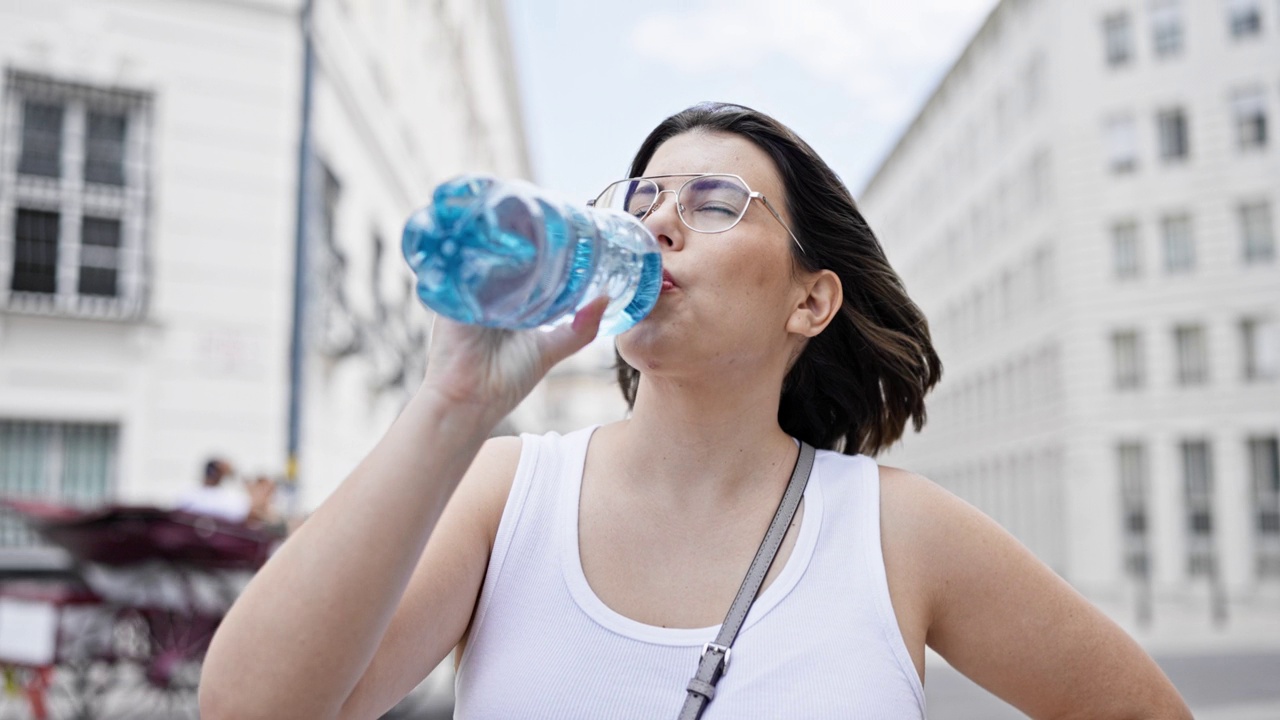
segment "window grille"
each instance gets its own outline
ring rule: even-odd
[[[1188,573],[1193,576],[1208,576],[1213,574],[1215,561],[1212,493],[1213,489],[1211,466],[1210,447],[1207,441],[1195,440],[1181,442],[1187,531]]]
[[[0,421],[0,497],[53,502],[77,506],[93,506],[106,501],[114,493],[119,432],[117,424],[47,422],[6,419]],[[38,538],[14,514],[0,510],[0,547],[30,546],[39,544]]]
[[[1140,336],[1136,330],[1127,330],[1114,333],[1112,338],[1115,385],[1117,389],[1132,389],[1141,387],[1143,380],[1143,359],[1141,349]]]
[[[1161,230],[1164,253],[1164,263],[1166,271],[1172,273],[1186,272],[1194,269],[1196,260],[1195,247],[1190,216],[1185,215],[1174,215],[1161,218]]]
[[[1266,202],[1244,203],[1238,207],[1238,221],[1245,264],[1263,264],[1272,262],[1275,257],[1275,249],[1274,228],[1270,204]]]
[[[1157,56],[1163,58],[1172,57],[1181,53],[1184,39],[1181,4],[1178,0],[1153,0],[1151,7],[1151,17],[1154,49]]]
[[[1123,221],[1112,226],[1112,235],[1114,271],[1117,278],[1129,278],[1136,277],[1140,271],[1140,253],[1137,223],[1130,221]]]
[[[1176,161],[1186,159],[1189,155],[1189,132],[1186,114],[1181,108],[1176,108],[1162,111],[1157,114],[1157,125],[1159,140],[1159,149],[1161,158],[1166,161]]]
[[[145,310],[146,225],[151,99],[146,93],[60,81],[49,77],[11,70],[6,72],[3,117],[18,127],[1,128],[0,169],[0,309],[17,312],[125,319],[138,318]]]
[[[1248,443],[1251,475],[1255,501],[1258,575],[1264,577],[1280,577],[1280,440],[1275,436],[1249,438]]]
[[[1130,17],[1127,13],[1118,13],[1104,18],[1103,27],[1106,63],[1113,68],[1127,64],[1131,59],[1133,53]]]
[[[1124,559],[1126,572],[1132,577],[1143,578],[1148,576],[1150,569],[1150,557],[1148,543],[1148,484],[1144,446],[1136,442],[1123,442],[1117,448],[1117,456],[1122,504],[1122,516],[1124,540]]]
[[[1201,325],[1177,326],[1174,331],[1178,383],[1182,385],[1197,385],[1207,383],[1209,374],[1208,367],[1208,354],[1206,333]]]

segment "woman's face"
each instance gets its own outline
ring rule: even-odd
[[[650,316],[616,340],[619,352],[630,365],[643,373],[684,375],[689,372],[750,373],[763,366],[784,370],[796,339],[786,331],[786,321],[806,293],[793,275],[792,239],[761,202],[752,200],[740,222],[728,231],[711,234],[692,231],[678,218],[674,194],[662,194],[658,207],[644,220],[661,245],[663,267],[675,284],[665,288]],[[741,176],[752,190],[763,193],[791,227],[782,181],[770,157],[750,141],[737,135],[694,130],[674,137],[660,145],[645,169],[644,176],[684,173],[727,173]],[[687,178],[657,179],[662,190],[676,190]]]

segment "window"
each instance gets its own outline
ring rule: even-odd
[[[1275,255],[1275,246],[1273,224],[1270,206],[1268,202],[1250,202],[1238,206],[1238,220],[1242,242],[1244,263],[1249,264],[1261,264],[1273,262]]]
[[[18,173],[22,175],[61,178],[62,144],[64,121],[64,105],[31,101],[23,104],[22,113],[22,128],[20,154]]]
[[[0,149],[0,157],[17,157],[16,164],[0,167],[0,217],[10,218],[0,229],[0,306],[16,311],[119,318],[134,317],[143,312],[143,245],[147,186],[145,149],[151,99],[141,93],[69,83],[11,70],[5,75],[4,115],[21,124],[10,133],[0,133],[8,145]]]
[[[1257,540],[1257,571],[1259,576],[1280,577],[1280,440],[1275,436],[1250,438],[1247,443],[1255,504]]]
[[[1106,63],[1112,67],[1117,67],[1128,63],[1132,57],[1133,49],[1130,18],[1128,13],[1117,13],[1104,18],[1103,29]]]
[[[1271,380],[1280,378],[1280,323],[1273,319],[1254,318],[1244,318],[1240,324],[1241,332],[1243,364],[1243,376],[1248,381]]]
[[[1145,578],[1151,570],[1148,543],[1148,483],[1144,445],[1136,442],[1124,442],[1117,446],[1117,456],[1122,504],[1122,517],[1124,540],[1124,556],[1126,573],[1133,577]]]
[[[1212,482],[1210,448],[1207,441],[1195,440],[1181,442],[1181,453],[1185,495],[1186,520],[1188,535],[1188,571],[1191,576],[1212,575],[1214,570]]]
[[[1029,198],[1029,206],[1033,208],[1039,208],[1052,199],[1054,191],[1053,183],[1052,160],[1049,149],[1041,149],[1032,157],[1028,166]]]
[[[1175,56],[1181,53],[1183,44],[1183,33],[1181,9],[1179,0],[1153,0],[1151,7],[1151,16],[1153,36],[1153,45],[1157,56],[1162,58]]]
[[[1140,253],[1137,222],[1125,221],[1114,224],[1111,229],[1114,271],[1117,278],[1129,278],[1136,277],[1140,271]]]
[[[49,501],[77,505],[95,505],[107,498],[113,492],[119,427],[109,424],[60,423],[0,420],[0,487],[0,497]],[[0,547],[38,545],[38,539],[17,518],[0,513]]]
[[[1161,159],[1167,161],[1177,161],[1185,159],[1189,156],[1189,140],[1188,125],[1185,113],[1180,107],[1161,111],[1157,115],[1157,125],[1159,141],[1159,151]]]
[[[1186,272],[1193,269],[1195,265],[1195,248],[1190,217],[1184,214],[1164,216],[1161,220],[1161,230],[1164,255],[1164,263],[1166,271],[1172,273]]]
[[[1136,124],[1131,116],[1121,116],[1110,119],[1107,123],[1105,129],[1109,168],[1116,173],[1125,173],[1134,171],[1137,167],[1138,155],[1138,148]]]
[[[1238,148],[1243,151],[1259,150],[1266,147],[1268,139],[1268,132],[1265,94],[1261,88],[1250,88],[1233,92],[1232,101],[1236,137]]]
[[[1206,334],[1202,325],[1186,325],[1175,327],[1174,334],[1177,380],[1180,385],[1198,385],[1208,382],[1208,355]]]
[[[78,286],[79,295],[113,297],[118,295],[119,252],[121,240],[121,220],[113,218],[100,218],[85,216],[83,220],[81,235],[81,253]]]
[[[1231,35],[1238,39],[1260,35],[1262,27],[1261,8],[1258,0],[1228,0],[1228,22]]]
[[[1143,361],[1140,337],[1136,330],[1126,330],[1113,333],[1112,344],[1115,385],[1118,390],[1131,389],[1141,387],[1143,380]]]
[[[15,215],[14,242],[11,288],[14,292],[22,292],[51,294],[56,291],[58,263],[58,245],[60,218],[59,213],[19,208]]]

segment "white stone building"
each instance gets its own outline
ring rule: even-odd
[[[303,75],[302,0],[0,0],[0,395],[0,494],[92,504],[106,500],[165,504],[198,483],[205,457],[223,454],[246,473],[285,471]],[[307,506],[329,492],[380,436],[420,378],[427,313],[413,296],[399,241],[403,221],[439,181],[462,171],[482,171],[510,177],[529,175],[512,55],[502,1],[315,0],[312,188],[301,392],[300,486]],[[0,525],[0,546],[30,542],[11,521]]]
[[[924,433],[910,436],[885,460],[921,471],[991,514],[1062,575],[1149,642],[1225,638],[1280,646],[1280,266],[1276,245],[1280,197],[1280,149],[1274,126],[1280,107],[1280,5],[1270,0],[1002,0],[861,193],[860,204],[933,328],[945,369]]]

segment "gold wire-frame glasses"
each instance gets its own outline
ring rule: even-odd
[[[606,207],[626,212],[642,220],[656,210],[664,193],[675,195],[677,214],[683,225],[696,232],[710,234],[726,232],[736,226],[745,215],[751,200],[758,199],[786,231],[802,254],[804,249],[797,237],[764,194],[752,190],[740,176],[728,173],[680,173],[630,178],[611,183],[594,199],[587,202],[589,207]],[[741,190],[742,196],[733,209],[736,213],[730,221],[725,217],[722,208],[710,214],[710,221],[698,215],[693,223],[686,216],[688,201],[687,191],[725,189],[726,187]],[[656,181],[670,178],[689,178],[675,190],[663,190]],[[635,198],[641,198],[646,205],[632,205]],[[715,200],[722,201],[727,197],[720,193]],[[729,182],[709,182],[721,179]]]

